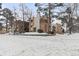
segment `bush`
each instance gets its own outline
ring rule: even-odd
[[[55,31],[49,31],[48,34],[55,34]]]
[[[43,30],[39,29],[38,30],[39,33],[43,33]]]

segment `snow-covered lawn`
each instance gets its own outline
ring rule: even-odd
[[[71,55],[75,55],[73,56],[78,55],[79,55],[79,34],[77,33],[75,34],[69,35],[69,36],[65,34],[63,35],[49,36],[25,36],[21,35],[23,36],[19,35],[12,35],[4,34],[0,34],[0,55],[3,56],[7,56],[5,55],[10,56],[28,56],[26,55],[31,56],[52,56],[59,55],[57,56],[66,55],[64,56]]]

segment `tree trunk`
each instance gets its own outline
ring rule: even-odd
[[[8,20],[6,20],[6,32],[7,34],[7,30],[8,24],[7,26]]]
[[[23,30],[22,28],[23,32],[22,30],[23,34],[25,32],[24,27],[25,29],[24,24],[24,19],[25,21],[24,16],[24,7],[22,3],[22,8],[23,20]]]
[[[22,28],[23,32],[22,30],[23,34],[25,32],[24,27],[25,29],[24,23],[24,19],[25,21],[24,16],[24,7],[23,9],[23,30]]]
[[[31,18],[29,18],[29,32],[31,32]]]
[[[73,33],[72,32],[72,27],[70,27],[69,30],[69,34]]]
[[[73,25],[72,20],[74,20],[70,17],[72,17],[70,13],[69,16],[69,34],[73,33],[72,32],[72,27]]]
[[[51,14],[50,16],[51,12],[51,11],[50,7],[51,9],[51,4],[49,2],[49,10],[48,21],[48,32],[52,31],[51,30]]]

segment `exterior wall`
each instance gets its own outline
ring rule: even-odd
[[[36,17],[35,18],[35,22],[36,31],[37,33],[38,29],[40,29],[40,15],[38,13]]]
[[[35,20],[34,16],[31,20],[30,25],[30,29],[29,27],[30,31],[29,29],[30,32],[35,32],[36,30],[35,24]]]
[[[47,18],[43,17],[40,19],[40,29],[44,31],[42,32],[48,32],[48,23]]]
[[[2,30],[0,30],[0,34],[2,34],[6,33],[6,28],[2,28]]]
[[[15,28],[17,32],[22,32],[23,30],[23,21],[17,20],[19,21],[15,21],[13,27],[15,31]],[[25,32],[29,32],[29,22],[25,22],[24,20],[24,30]]]
[[[44,32],[48,32],[48,22],[46,17],[42,16],[41,18],[39,17],[33,17],[31,20],[30,24],[31,26],[29,28],[30,33],[31,32],[35,32],[36,31],[37,33],[38,29],[44,30],[42,31]]]
[[[61,34],[62,32],[62,28],[60,24],[56,24],[55,29],[56,33],[57,33]]]

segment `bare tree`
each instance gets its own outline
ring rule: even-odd
[[[76,3],[73,3],[65,5],[66,10],[62,13],[59,15],[63,14],[64,16],[64,18],[63,16],[60,18],[63,18],[63,21],[62,19],[63,23],[65,22],[67,25],[67,30],[69,33],[70,35],[72,32],[75,19],[74,16],[78,17],[77,16],[77,9],[78,5]],[[75,12],[76,15],[74,15]],[[65,14],[66,14],[67,15],[65,15]]]
[[[14,35],[17,29],[17,23],[16,25],[17,17],[16,9],[17,8],[13,7],[14,19],[12,31],[14,32]]]
[[[22,15],[23,23],[23,33],[24,31],[24,20],[25,22],[24,15],[24,6],[26,6],[22,3],[21,5],[20,3],[20,6],[22,10],[20,11],[22,11]]]
[[[30,25],[31,20],[30,22],[32,15],[32,11],[25,5],[27,4],[22,3],[21,2],[20,7],[21,14],[20,14],[22,18],[23,22],[23,32],[25,32],[24,29],[25,28],[24,25],[24,21],[29,20],[29,25]],[[29,26],[29,27],[30,27],[31,26]]]
[[[73,15],[74,17],[74,11],[76,11],[75,14],[76,12],[76,17],[77,15],[77,5],[78,4],[75,3],[71,4],[70,8],[69,12],[70,10],[69,17],[69,34],[71,34],[73,29],[74,28],[72,28],[74,24],[73,19],[74,21]]]

